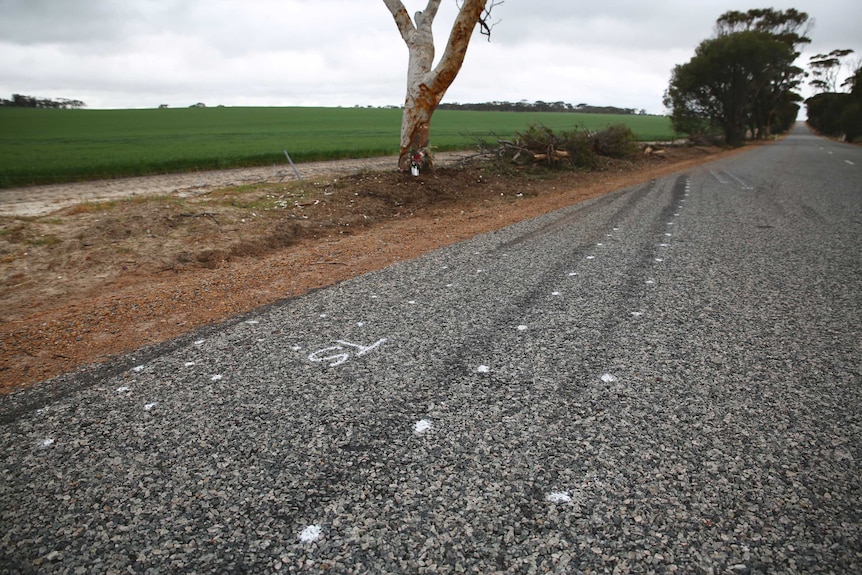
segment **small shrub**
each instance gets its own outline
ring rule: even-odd
[[[620,124],[611,126],[604,130],[596,133],[592,135],[591,142],[597,155],[615,158],[624,158],[636,153],[637,147],[635,140],[635,136],[631,129],[624,125]]]

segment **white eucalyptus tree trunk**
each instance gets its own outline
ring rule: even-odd
[[[487,0],[465,0],[452,27],[445,51],[439,63],[434,67],[435,51],[432,28],[441,0],[429,0],[424,11],[417,12],[412,20],[400,0],[383,0],[390,11],[408,48],[409,58],[406,93],[402,121],[400,146],[399,169],[409,170],[411,157],[421,156],[426,167],[432,165],[429,149],[430,124],[432,115],[461,68],[474,28],[482,16]]]

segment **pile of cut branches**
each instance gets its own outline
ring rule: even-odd
[[[497,139],[496,145],[483,142],[480,146],[486,154],[493,154],[499,159],[518,165],[544,165],[551,168],[564,167],[597,168],[601,157],[623,158],[638,152],[633,133],[628,127],[621,125],[611,126],[602,131],[576,130],[555,133],[548,127],[541,125],[530,125],[526,131],[516,133],[513,139]]]

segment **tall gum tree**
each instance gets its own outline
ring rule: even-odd
[[[460,70],[475,27],[481,23],[483,33],[490,34],[486,19],[495,4],[495,0],[464,0],[459,10],[448,39],[444,53],[438,64],[434,66],[435,50],[432,28],[441,0],[429,0],[424,10],[418,12],[411,18],[401,0],[383,0],[393,17],[409,52],[406,96],[403,111],[400,142],[399,169],[408,171],[412,156],[420,156],[427,167],[431,165],[429,146],[431,117]]]

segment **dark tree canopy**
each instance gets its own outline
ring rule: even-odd
[[[764,137],[774,132],[787,130],[795,120],[801,98],[796,92],[805,71],[793,64],[799,54],[797,46],[810,42],[806,35],[808,15],[792,9],[784,12],[767,9],[744,12],[728,11],[717,20],[715,37],[701,42],[689,63],[675,66],[665,98],[665,105],[672,110],[671,117],[675,130],[686,133],[700,133],[717,130],[722,132],[728,145],[738,145],[742,143],[747,133],[755,137]]]

